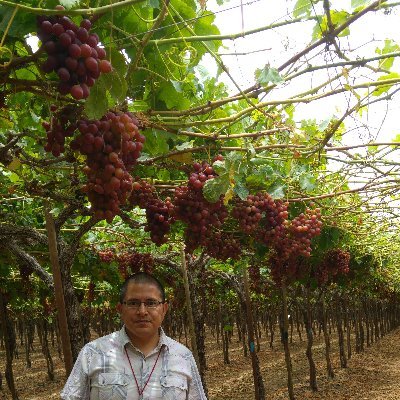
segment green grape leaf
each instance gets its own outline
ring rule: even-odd
[[[217,177],[216,178],[207,180],[203,187],[203,194],[206,200],[210,202],[210,203],[214,203],[218,201],[221,195],[225,195],[228,190],[230,186],[229,178],[227,174]]]
[[[165,82],[160,85],[160,90],[158,96],[160,100],[164,101],[168,109],[176,109],[180,110],[182,109],[189,108],[191,102],[183,96],[185,94],[177,92],[175,88],[171,82]]]
[[[249,190],[247,188],[244,184],[244,183],[239,181],[238,183],[237,181],[234,187],[234,193],[238,195],[240,199],[245,200],[249,194]]]
[[[354,8],[362,7],[363,6],[369,2],[369,0],[351,0],[351,7]]]
[[[37,30],[37,24],[36,17],[33,13],[21,12],[17,13],[12,22],[7,33],[7,36],[18,38],[22,37]],[[0,33],[4,32],[7,28],[14,12],[15,7],[3,6],[0,5]]]
[[[191,148],[193,148],[193,141],[189,141],[191,142],[185,142],[181,144],[177,145],[176,144],[176,149],[179,150],[183,150]]]
[[[375,52],[380,55],[384,55],[390,53],[397,52],[400,50],[400,46],[392,40],[386,39],[384,43],[385,43],[384,47],[382,48],[376,48]],[[379,61],[379,67],[389,70],[392,66],[394,61],[394,57],[389,57],[385,59]]]
[[[106,90],[101,79],[98,79],[94,85],[91,89],[89,97],[86,99],[84,108],[87,115],[89,119],[99,119],[107,112],[109,104],[108,103],[108,99],[106,95]]]
[[[267,86],[269,82],[274,83],[279,83],[284,81],[284,80],[279,73],[277,69],[273,68],[272,68],[268,65],[267,64],[264,68],[255,70],[255,78],[257,82],[263,86]]]
[[[149,106],[147,102],[143,100],[137,99],[135,100],[134,100],[132,104],[129,105],[129,109],[134,112],[147,111],[149,108]]]
[[[222,161],[218,160],[213,163],[213,168],[215,172],[219,175],[222,175],[227,173],[226,161]]]
[[[169,151],[169,147],[167,141],[170,134],[154,129],[146,131],[145,135],[146,137],[146,141],[144,145],[144,151],[150,154],[155,155],[164,154]]]
[[[388,92],[393,85],[393,83],[389,84],[380,86],[376,88],[373,93],[373,96],[379,96],[384,93]],[[391,79],[395,79],[400,78],[400,74],[393,72],[394,73],[387,74],[378,78],[377,81],[383,81]]]
[[[299,183],[302,190],[309,191],[315,189],[316,185],[316,177],[308,173],[303,173],[299,178]]]
[[[160,7],[159,0],[147,0],[142,4],[142,8],[153,8],[160,9]]]
[[[260,157],[254,157],[256,158],[251,158],[250,161],[254,166],[270,164],[270,160]]]
[[[106,50],[107,52],[107,56],[112,65],[114,71],[118,71],[117,72],[120,76],[124,76],[126,75],[128,66],[127,65],[125,56],[115,48],[111,48],[111,49],[107,48]]]
[[[108,91],[115,102],[121,102],[125,100],[128,87],[127,83],[123,76],[117,73],[117,71],[112,71],[106,74],[102,74],[99,79],[103,88]]]
[[[285,195],[286,185],[280,182],[276,182],[268,188],[268,192],[274,200],[275,199],[281,199],[285,197]]]
[[[60,0],[59,3],[67,9],[70,9],[80,4],[80,0]]]
[[[308,17],[311,15],[312,7],[312,1],[308,0],[298,0],[295,5],[293,11],[293,17],[296,18],[303,16]]]

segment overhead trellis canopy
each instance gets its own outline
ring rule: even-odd
[[[183,182],[189,165],[195,161],[210,160],[218,153],[230,155],[231,169],[220,176],[219,185],[210,185],[205,195],[210,201],[220,195],[245,197],[260,190],[293,203],[316,202],[324,211],[325,223],[336,224],[358,236],[360,246],[375,245],[380,249],[397,248],[398,200],[398,148],[400,142],[394,125],[400,77],[397,71],[400,48],[389,29],[396,16],[398,3],[386,1],[355,1],[347,8],[334,1],[283,1],[269,12],[267,2],[222,2],[218,5],[200,1],[122,1],[111,4],[107,1],[85,2],[77,0],[61,1],[65,9],[56,9],[57,2],[49,0],[38,4],[28,0],[20,2],[0,0],[1,61],[0,74],[2,83],[0,160],[2,164],[2,204],[6,208],[18,201],[48,197],[83,216],[90,215],[87,199],[76,193],[85,180],[80,171],[82,156],[73,156],[69,150],[57,157],[45,152],[46,132],[41,124],[55,115],[51,105],[73,109],[75,119],[99,120],[109,110],[130,111],[135,115],[146,141],[132,173],[154,184],[157,189],[169,193]],[[98,35],[98,47],[104,48],[113,68],[111,73],[101,75],[93,85],[87,98],[82,100],[60,90],[57,72],[44,71],[42,65],[52,53],[37,41],[40,17],[57,18],[68,15],[78,25],[85,17],[91,21],[91,30]],[[262,24],[250,27],[248,15],[264,15]],[[375,25],[370,38],[364,26],[380,21]],[[237,13],[240,24],[230,24],[233,12]],[[243,70],[254,72],[249,85],[249,76],[243,77]]]

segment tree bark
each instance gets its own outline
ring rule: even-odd
[[[258,357],[256,352],[255,339],[255,331],[252,308],[251,303],[247,268],[243,268],[243,274],[244,292],[246,313],[246,317],[248,332],[248,344],[251,357],[253,373],[253,378],[255,390],[255,400],[265,400],[265,391],[264,384],[260,369]]]
[[[281,335],[281,339],[284,349],[285,355],[285,359],[287,371],[287,383],[289,398],[291,400],[295,400],[293,385],[293,380],[292,365],[289,345],[288,334],[289,321],[288,320],[287,290],[286,284],[282,282],[282,289],[281,287],[282,297],[282,318]]]
[[[5,375],[8,386],[13,400],[19,400],[18,394],[15,385],[14,379],[12,361],[13,363],[13,344],[15,340],[14,336],[11,330],[11,322],[8,317],[8,312],[7,308],[6,301],[4,294],[0,291],[0,307],[1,323],[3,330],[5,348],[6,356],[6,364]]]

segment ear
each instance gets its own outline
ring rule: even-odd
[[[119,302],[116,306],[116,308],[119,314],[123,313],[122,312],[122,304],[120,303]]]
[[[168,310],[169,306],[168,302],[165,302],[162,304],[163,308],[163,318],[164,318]]]

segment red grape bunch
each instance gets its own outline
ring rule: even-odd
[[[313,237],[318,236],[321,232],[322,223],[321,218],[321,213],[319,208],[311,209],[307,208],[305,212],[294,218],[291,222],[288,228],[292,239],[292,244],[291,246],[292,252],[296,253],[305,257],[310,257],[311,253],[311,241]]]
[[[129,198],[129,203],[133,206],[137,206],[140,208],[145,209],[147,204],[152,200],[157,198],[155,191],[155,187],[144,180],[139,179],[141,178],[136,177],[133,182],[132,187],[132,191]]]
[[[44,148],[46,152],[51,152],[54,157],[59,157],[65,150],[65,138],[73,136],[76,129],[76,123],[74,119],[74,113],[72,109],[67,106],[58,110],[57,106],[53,105],[50,107],[53,114],[50,122],[45,121],[42,124],[46,131],[47,138],[47,142]]]
[[[286,284],[302,279],[309,274],[310,270],[310,265],[307,263],[305,258],[301,258],[296,255],[292,255],[288,258],[283,258],[279,252],[272,252],[269,258],[269,263],[271,270],[271,276],[275,283],[280,286],[284,280]]]
[[[234,207],[232,211],[232,216],[238,220],[240,229],[246,233],[252,233],[256,231],[259,226],[259,223],[262,218],[267,205],[268,200],[265,195],[260,193],[256,195],[248,195],[245,200],[236,199]]]
[[[230,258],[236,260],[240,258],[241,252],[241,244],[230,234],[223,232],[215,231],[217,232],[212,232],[205,242],[204,247],[207,254],[212,257],[219,260],[225,261]]]
[[[190,188],[196,191],[202,191],[204,185],[207,180],[212,179],[216,176],[216,174],[212,166],[207,163],[206,161],[202,161],[202,163],[194,163],[193,166],[194,171],[190,173],[188,185]]]
[[[119,271],[123,279],[125,279],[130,275],[141,271],[149,273],[152,273],[154,265],[154,259],[150,253],[125,252],[118,255],[117,259],[119,267]]]
[[[139,178],[136,177],[132,185],[132,191],[129,198],[129,203],[133,206],[137,206],[146,210],[146,218],[147,222],[144,230],[150,233],[151,240],[158,246],[167,242],[165,235],[169,233],[171,224],[174,220],[173,216],[174,206],[169,197],[164,201],[158,198],[154,186]]]
[[[101,261],[102,262],[106,263],[110,263],[114,260],[116,256],[114,252],[111,250],[104,250],[98,252],[98,255]]]
[[[200,245],[205,244],[208,236],[210,236],[214,228],[220,228],[228,215],[227,209],[223,203],[223,196],[217,201],[213,203],[208,202],[203,195],[202,189],[206,181],[217,176],[213,168],[207,162],[203,161],[202,163],[194,163],[193,167],[194,171],[189,174],[189,178],[187,186],[180,186],[175,189],[174,207],[174,213],[175,219],[180,220],[187,224],[185,232],[185,240],[187,251],[192,252]],[[223,156],[219,155],[214,160],[223,160]]]
[[[169,233],[171,224],[173,221],[173,212],[174,208],[170,198],[168,198],[164,201],[155,198],[146,204],[146,215],[147,223],[144,229],[146,232],[150,232],[150,237],[153,242],[158,246],[159,246],[167,242],[167,237],[165,236]]]
[[[248,268],[248,272],[250,284],[251,289],[257,293],[261,293],[261,278],[260,265],[252,263],[253,264],[250,264]]]
[[[281,200],[274,200],[269,194],[265,194],[265,200],[266,202],[264,218],[260,222],[260,233],[262,240],[265,244],[275,246],[281,244],[285,238],[287,233],[287,229],[288,209],[289,204]]]
[[[346,251],[339,249],[331,249],[326,252],[322,261],[315,270],[315,276],[317,281],[320,286],[325,284],[331,279],[337,276],[347,275],[349,272],[350,257],[350,253]]]
[[[98,45],[99,41],[97,34],[90,33],[92,23],[87,19],[83,19],[78,27],[68,16],[39,16],[37,19],[38,30],[37,34],[42,43],[42,47],[47,54],[47,59],[42,65],[42,69],[46,74],[55,71],[59,78],[58,91],[64,95],[71,94],[72,97],[78,100],[87,98],[90,93],[90,89],[101,74],[111,72],[112,68],[110,62],[106,59],[106,51]]]
[[[71,142],[71,148],[87,156],[86,165],[84,171],[89,181],[82,190],[87,193],[96,217],[100,219],[106,219],[109,223],[120,211],[120,205],[124,204],[131,194],[133,181],[129,171],[139,157],[145,138],[138,130],[135,118],[129,113],[117,113],[109,112],[99,120],[94,121],[82,120],[78,121],[79,136]]]

